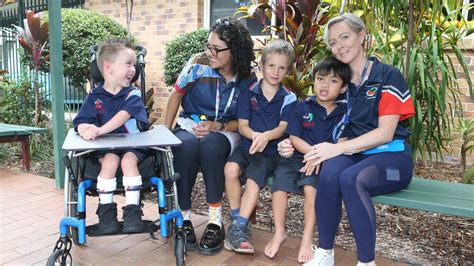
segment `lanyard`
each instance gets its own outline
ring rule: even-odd
[[[220,82],[218,79],[217,84],[216,92],[215,109],[215,116],[214,120],[217,121],[221,119],[227,111],[230,106],[231,105],[235,90],[235,87],[233,87],[227,102],[222,114],[222,115],[220,118],[218,117],[220,101],[220,92],[219,88]]]
[[[347,107],[347,111],[342,118],[335,127],[332,133],[332,135],[334,143],[336,143],[342,133],[349,122],[349,117],[352,110],[352,99],[349,97],[350,91],[347,91],[346,94]],[[369,60],[367,59],[359,80],[357,87],[357,92],[361,86],[362,85],[369,66]]]
[[[363,83],[366,73],[368,69],[369,64],[369,60],[367,58],[367,60],[364,67],[359,79],[358,86],[357,84],[357,89],[359,89]]]

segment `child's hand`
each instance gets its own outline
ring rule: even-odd
[[[287,138],[278,143],[278,151],[280,155],[281,156],[285,158],[291,157],[293,154],[295,149],[294,148],[290,140],[290,139]]]
[[[92,140],[99,136],[99,128],[93,124],[80,124],[78,127],[78,132],[82,138],[86,139],[87,140]]]
[[[263,151],[266,147],[269,141],[269,139],[265,133],[255,132],[252,135],[252,144],[249,150],[250,155],[251,154],[254,154],[258,152],[263,152]]]
[[[309,176],[313,174],[313,173],[317,174],[319,173],[320,165],[321,164],[315,164],[317,160],[316,159],[312,160],[306,161],[305,165],[300,169],[300,172],[305,173],[306,176]]]

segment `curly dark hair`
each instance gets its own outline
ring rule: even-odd
[[[230,49],[232,64],[232,71],[240,77],[243,78],[251,77],[252,62],[255,62],[255,55],[253,51],[253,42],[250,33],[242,23],[236,19],[228,17],[224,17],[217,20],[211,28],[211,32],[217,33],[220,39],[226,43]]]

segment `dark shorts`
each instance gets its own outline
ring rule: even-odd
[[[240,177],[240,182],[244,185],[248,177],[257,183],[260,189],[263,189],[265,186],[265,177],[272,175],[278,164],[281,158],[278,154],[273,155],[269,155],[258,153],[251,155],[245,150],[241,149],[237,149],[231,156],[228,160],[228,162],[234,162],[238,164],[242,173]]]
[[[96,152],[98,160],[106,155],[104,154],[111,153],[115,154],[121,158],[128,152],[130,152],[134,153],[137,157],[139,162],[143,161],[146,157],[146,155],[148,151],[147,149],[120,149],[116,150],[101,150]]]
[[[303,193],[303,185],[310,185],[317,189],[317,183],[320,175],[314,174],[307,176],[299,171],[304,165],[302,157],[290,157],[281,159],[275,171],[274,179],[272,187],[272,193],[276,191],[283,191],[291,193]]]

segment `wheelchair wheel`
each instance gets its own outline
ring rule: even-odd
[[[70,217],[77,217],[77,209],[78,191],[78,187],[74,181],[73,183],[70,179],[67,185],[67,188],[69,192],[67,201],[70,202],[75,202],[69,204],[67,209],[69,218]],[[78,229],[75,227],[70,226],[69,229],[69,234],[72,239],[74,244],[77,246],[81,245],[83,245],[79,243]],[[82,175],[81,170],[79,165],[73,165],[76,177]],[[77,184],[79,184],[80,180],[77,180]]]
[[[185,258],[186,252],[185,247],[186,245],[185,240],[185,236],[184,231],[180,230],[178,231],[177,231],[175,239],[175,245],[174,246],[175,250],[176,265],[180,266],[184,266],[185,264]]]
[[[63,262],[62,254],[63,250],[59,249],[55,251],[49,257],[46,264],[47,266],[62,265],[60,266],[72,265],[72,257],[70,253],[68,253],[65,260]]]

